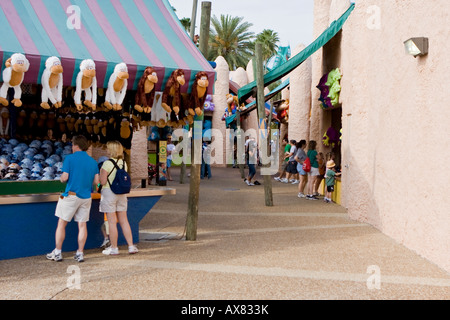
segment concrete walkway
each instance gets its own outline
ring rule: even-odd
[[[189,178],[184,185],[179,184],[179,168],[172,168],[174,180],[167,185],[177,189],[177,195],[163,197],[142,221],[140,227],[141,240],[138,246],[140,253],[129,256],[125,247],[121,247],[121,255],[113,257],[102,256],[101,249],[85,251],[85,263],[77,263],[72,259],[73,253],[63,253],[64,261],[60,263],[49,261],[42,256],[0,261],[0,299],[122,299],[241,300],[360,299],[450,299],[450,274],[394,241],[369,225],[348,219],[345,208],[337,205],[297,198],[297,186],[273,181],[274,207],[265,207],[263,186],[247,186],[240,177],[239,170],[231,168],[212,168],[213,178],[201,182],[197,241],[184,241],[184,234],[189,188]]]

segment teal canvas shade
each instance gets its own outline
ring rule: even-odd
[[[329,27],[312,43],[302,51],[277,68],[264,75],[264,86],[267,86],[288,74],[302,63],[309,57],[331,40],[341,29],[355,7],[355,3],[352,3],[345,13],[337,20],[333,21]],[[246,99],[253,94],[253,89],[257,86],[256,81],[254,81],[242,87],[238,91],[238,97],[239,101]]]

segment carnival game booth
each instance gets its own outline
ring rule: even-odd
[[[124,147],[134,185],[129,197],[129,217],[135,243],[139,241],[138,223],[162,196],[176,193],[174,189],[147,186],[139,170],[147,172],[146,145],[133,144],[134,138],[144,135],[144,142],[151,127],[157,125],[161,128],[182,126],[203,112],[204,100],[207,94],[212,94],[215,72],[183,30],[168,1],[158,0],[117,1],[113,0],[58,1],[1,0],[0,5],[0,23],[2,30],[0,41],[0,130],[0,260],[46,253],[54,247],[54,233],[57,221],[54,212],[59,194],[65,187],[59,180],[63,159],[71,152],[70,140],[75,135],[85,135],[91,143],[90,153],[97,161],[105,151],[105,144],[111,140],[119,140]],[[100,244],[103,215],[98,212],[98,194],[94,193],[86,248],[96,248]],[[68,226],[64,250],[71,251],[76,241],[76,226],[73,221]],[[132,159],[143,148],[146,159]],[[181,93],[189,97],[180,103]],[[123,237],[118,244],[125,243]]]

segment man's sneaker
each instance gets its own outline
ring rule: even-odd
[[[247,180],[245,180],[246,184],[249,185],[250,185],[250,182]]]
[[[299,199],[300,198],[305,198],[306,197],[305,194],[304,194],[300,192],[298,194]]]
[[[294,180],[293,179],[292,184],[298,184],[299,182],[299,180]]]
[[[311,200],[317,200],[319,199],[311,195],[307,195],[306,198],[306,199]]]
[[[274,177],[274,180],[279,181],[282,179],[279,177]]]
[[[286,178],[282,179],[281,178],[280,182],[287,183],[288,183],[288,179]]]
[[[46,257],[47,259],[59,262],[63,260],[62,255],[61,253],[56,254],[54,249],[52,252],[47,254]]]
[[[256,184],[252,183],[248,183],[249,186],[254,186]]]
[[[84,262],[84,255],[85,254],[76,252],[74,256],[74,259],[79,262]]]
[[[119,252],[118,248],[115,248],[109,247],[101,252],[106,255],[118,255],[119,253]]]
[[[313,195],[313,196],[318,197],[321,195],[317,192],[316,191]]]
[[[134,246],[129,246],[128,250],[129,254],[133,254],[138,253],[138,251],[137,247],[133,245]]]

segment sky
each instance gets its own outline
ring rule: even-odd
[[[285,46],[290,45],[292,51],[299,44],[309,45],[313,40],[313,12],[314,0],[209,0],[211,3],[211,16],[215,16],[219,19],[221,14],[228,14],[234,17],[244,17],[243,21],[253,24],[250,30],[256,34],[260,33],[265,29],[270,29],[277,32],[280,40],[277,46]],[[176,9],[176,13],[179,18],[191,18],[192,14],[193,4],[193,0],[169,0],[169,3]],[[196,34],[199,34],[199,28],[201,17],[201,6],[202,0],[197,0],[196,28]]]

